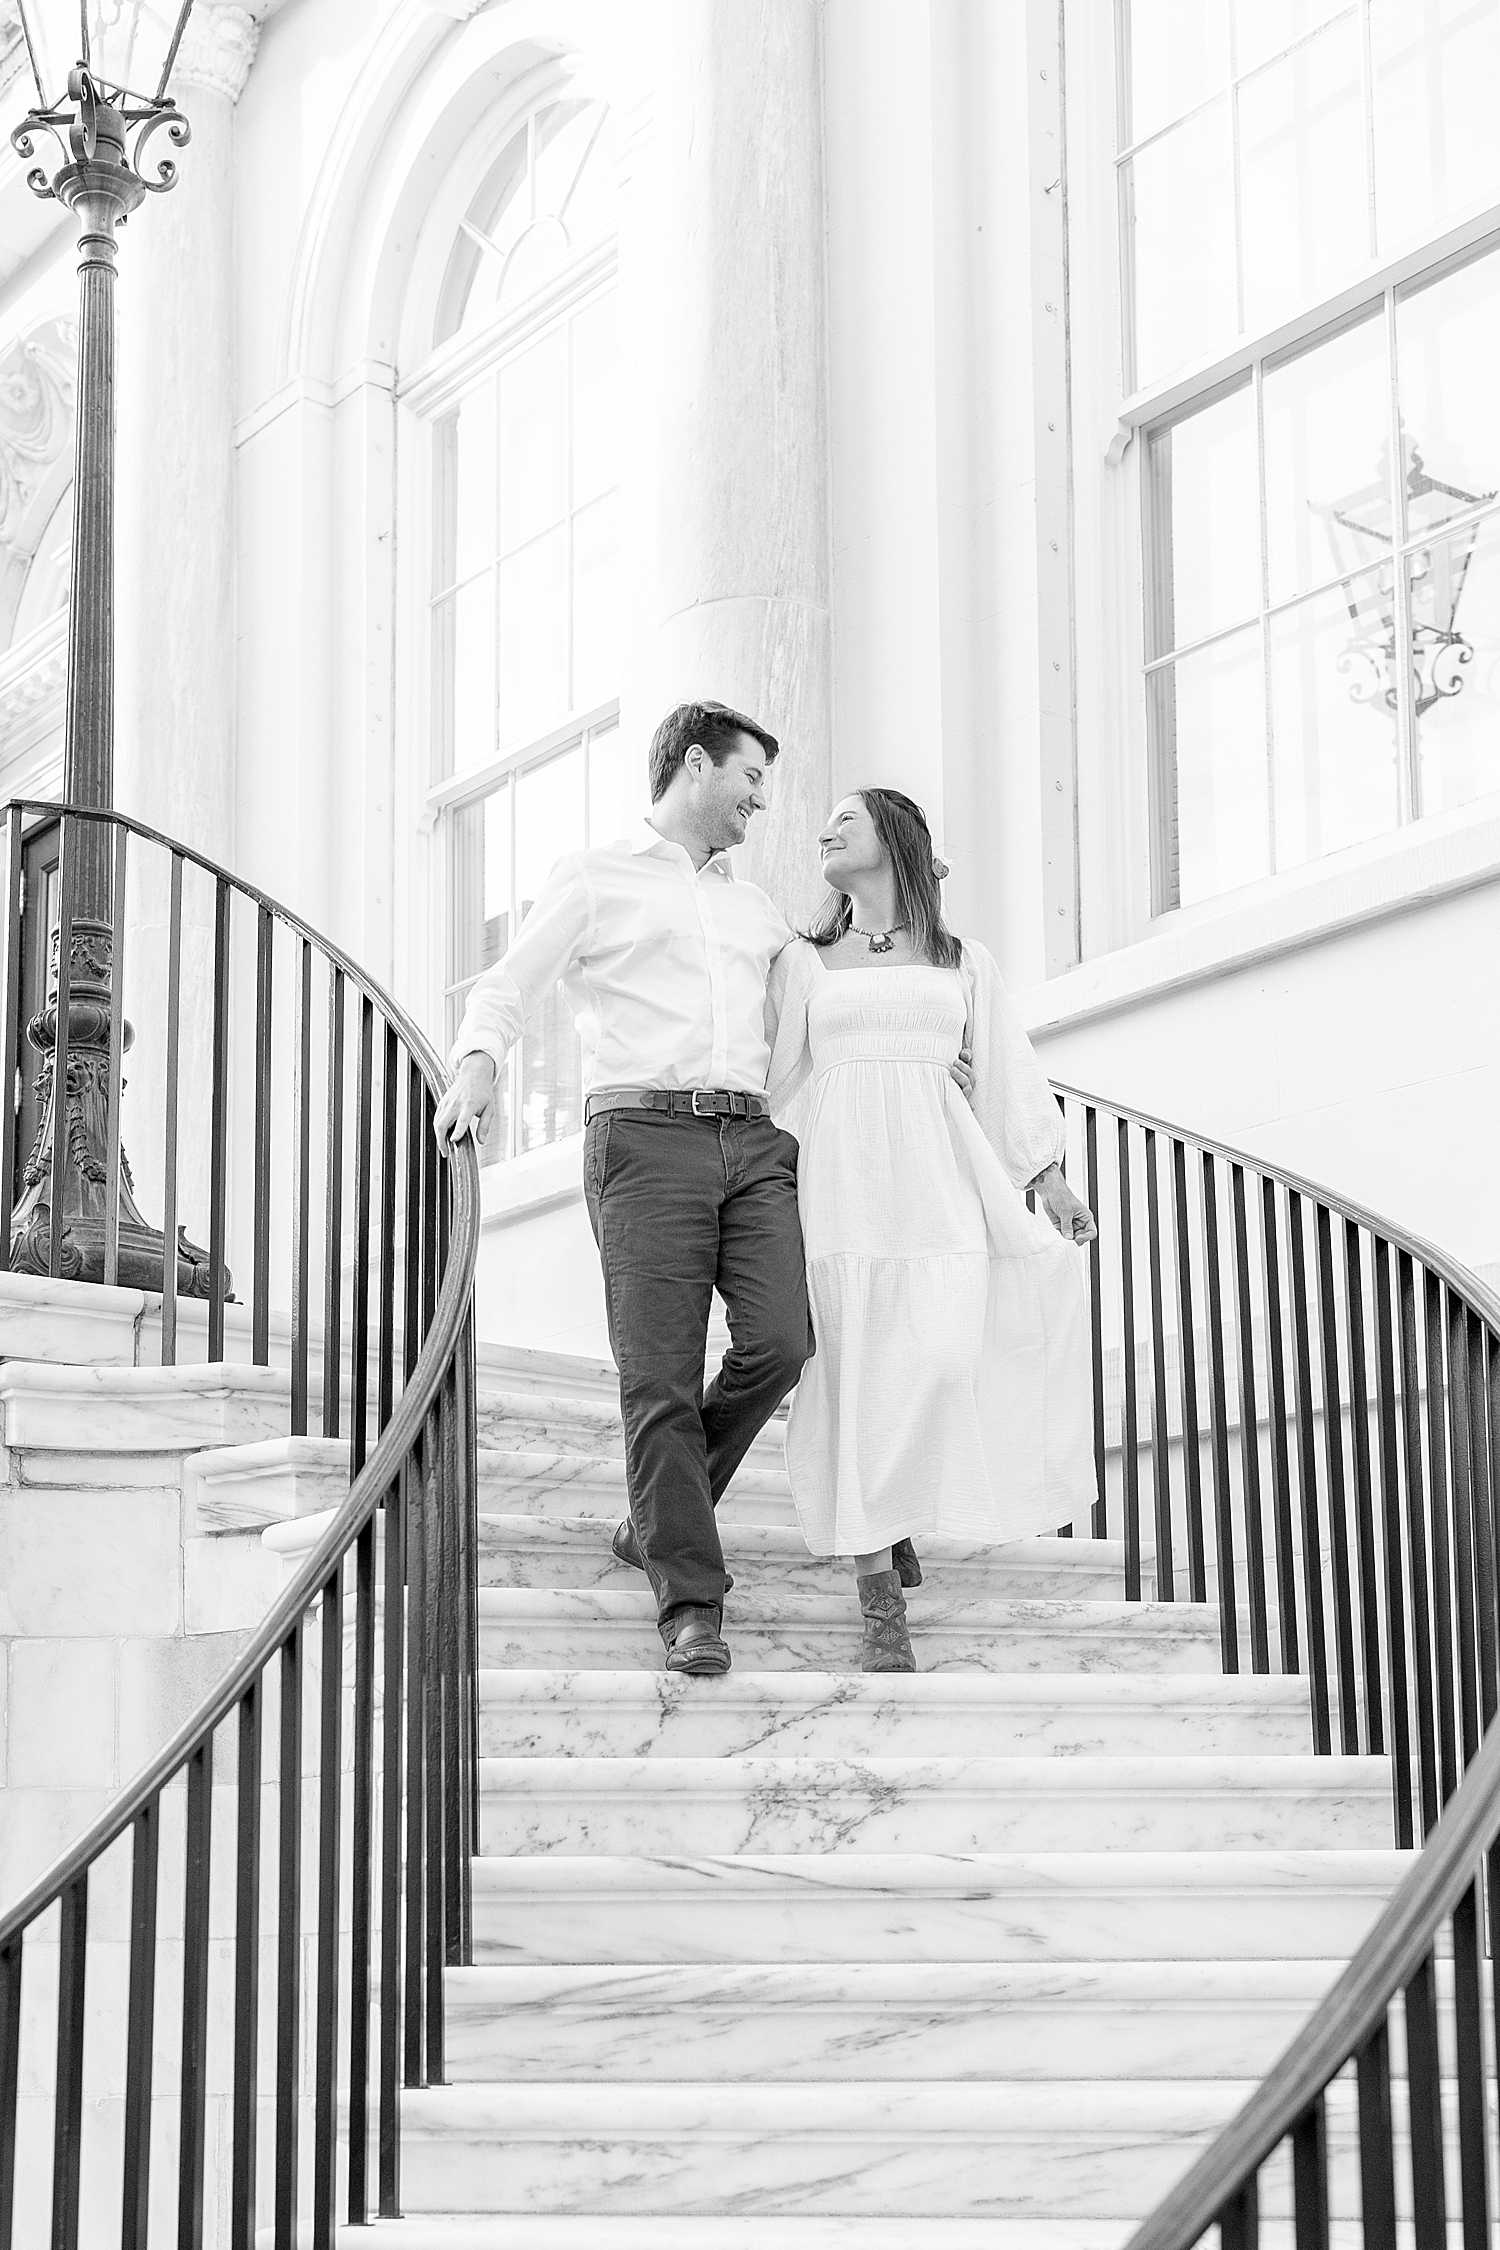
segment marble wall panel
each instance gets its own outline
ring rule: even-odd
[[[179,1496],[146,1490],[131,1495],[127,1506],[114,1494],[88,1491],[49,1491],[43,1499],[12,1487],[0,1490],[0,1632],[29,1636],[171,1635],[182,1626]]]

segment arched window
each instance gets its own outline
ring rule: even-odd
[[[434,327],[440,362],[461,371],[438,397],[431,432],[432,494],[429,658],[432,785],[446,832],[448,888],[447,1035],[451,1038],[473,979],[502,954],[559,855],[624,834],[643,808],[643,775],[625,753],[618,725],[619,647],[613,121],[605,103],[573,93],[540,103],[514,126],[471,197],[448,256]],[[580,1054],[570,1014],[559,989],[514,1054],[501,1093],[503,1125],[484,1153],[486,1163],[549,1143],[582,1129]]]

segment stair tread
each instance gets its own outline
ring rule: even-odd
[[[1194,1710],[1247,1707],[1306,1712],[1308,1685],[1298,1676],[947,1672],[894,1675],[804,1671],[731,1673],[709,1684],[716,1707],[777,1711],[827,1708],[830,1703],[893,1710],[917,1706],[941,1710],[973,1704],[1034,1707],[1120,1705],[1142,1709],[1185,1706]],[[673,1708],[701,1703],[705,1682],[677,1674],[483,1666],[480,1672],[481,1701],[503,1709],[557,1704]]]
[[[1207,1604],[1162,1604],[1080,1599],[1054,1600],[951,1595],[923,1588],[907,1597],[912,1624],[991,1622],[997,1632],[1012,1624],[1123,1626],[1144,1633],[1218,1641],[1219,1612]],[[478,1599],[481,1618],[536,1620],[571,1618],[655,1625],[655,1604],[647,1585],[628,1583],[617,1587],[545,1588],[481,1586]],[[796,1623],[859,1623],[850,1592],[795,1589],[759,1594],[753,1586],[735,1587],[725,1608],[725,1632],[732,1639],[735,1628]]]
[[[557,1854],[476,1859],[473,1866],[474,1893],[515,1893],[530,1887],[616,1896],[702,1889],[722,1897],[738,1889],[756,1896],[790,1878],[799,1886],[962,1897],[1029,1889],[1111,1895],[1208,1883],[1209,1888],[1296,1894],[1327,1888],[1360,1890],[1383,1897],[1414,1863],[1414,1852],[1393,1848],[1141,1852],[1118,1856],[1084,1851],[1049,1852],[860,1854],[844,1852],[709,1854]]]

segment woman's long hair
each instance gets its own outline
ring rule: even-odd
[[[941,967],[958,968],[962,961],[961,941],[948,929],[943,914],[939,880],[947,871],[937,859],[925,814],[915,800],[896,790],[868,786],[852,793],[861,797],[893,866],[899,923],[909,932],[915,955]],[[826,947],[839,941],[852,926],[853,906],[849,895],[833,891],[806,934],[812,943]]]

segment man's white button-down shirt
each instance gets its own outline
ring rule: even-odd
[[[472,986],[451,1058],[455,1066],[467,1053],[484,1052],[499,1066],[529,1017],[560,978],[577,1021],[583,1051],[585,1091],[607,1087],[705,1088],[764,1091],[769,1064],[766,987],[771,964],[793,933],[765,891],[735,876],[726,853],[715,854],[699,871],[689,853],[642,822],[635,837],[565,857],[555,865],[507,954]]]

